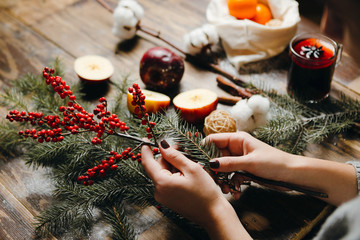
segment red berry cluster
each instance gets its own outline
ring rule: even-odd
[[[154,135],[153,129],[155,126],[155,122],[150,122],[149,119],[149,115],[146,111],[145,101],[146,97],[142,92],[138,84],[132,84],[134,85],[127,90],[133,95],[133,101],[130,103],[134,106],[136,106],[134,111],[139,119],[142,119],[141,124],[145,125],[149,126],[146,128],[147,134],[148,132],[147,136],[150,140]]]
[[[27,122],[33,125],[43,126],[45,122],[45,124],[52,127],[52,129],[46,129],[38,130],[34,128],[32,129],[20,130],[18,133],[26,138],[30,137],[37,140],[41,143],[45,141],[46,142],[60,142],[65,138],[62,136],[62,128],[60,128],[61,122],[58,115],[52,116],[43,116],[43,113],[39,113],[31,112],[26,113],[25,111],[20,112],[17,110],[13,110],[8,113],[6,117],[10,122],[16,121],[17,122]]]
[[[38,126],[40,129],[33,128],[19,131],[19,134],[26,138],[30,137],[40,142],[59,142],[63,140],[66,135],[82,133],[83,132],[95,132],[96,136],[90,141],[94,144],[100,144],[103,138],[109,135],[115,135],[132,139],[136,138],[128,134],[129,127],[114,114],[107,110],[107,100],[103,97],[99,99],[99,104],[94,108],[93,113],[86,112],[81,105],[76,102],[76,98],[68,85],[62,80],[60,76],[54,76],[55,70],[45,67],[43,71],[43,76],[47,84],[52,86],[55,92],[59,94],[62,99],[69,98],[67,106],[60,106],[58,110],[63,114],[43,116],[43,113],[28,112],[15,110],[10,111],[6,118],[11,122],[27,122],[34,126]],[[120,154],[114,151],[110,151],[110,156],[105,159],[99,164],[90,169],[83,175],[78,177],[77,181],[85,185],[92,185],[95,179],[104,177],[109,169],[113,170],[117,169],[117,163],[121,160],[130,159],[134,161],[141,161],[141,153],[136,153],[138,149],[144,142],[140,139],[135,139],[141,143],[136,148],[132,149],[129,147]],[[146,112],[145,101],[145,97],[136,83],[128,90],[133,94],[134,98],[133,104],[136,105],[137,117],[141,119],[142,125],[147,125],[146,131],[149,139],[154,136],[153,128],[155,127],[155,123],[149,121],[149,116]],[[153,149],[154,154],[160,152],[158,148]],[[94,118],[99,119],[98,123]]]
[[[78,177],[77,180],[78,182],[84,184],[82,185],[88,186],[94,184],[96,178],[104,178],[109,171],[110,170],[114,170],[118,168],[117,164],[120,160],[124,160],[131,159],[132,161],[136,161],[141,162],[141,154],[139,153],[135,154],[134,151],[137,149],[132,149],[129,147],[121,153],[115,152],[117,151],[112,151],[110,152],[110,156],[105,159],[101,161],[101,163],[94,167],[87,170],[86,174],[83,175]],[[154,152],[158,153],[158,148],[154,148]]]
[[[129,130],[129,126],[126,126],[125,122],[119,120],[118,116],[115,114],[111,114],[111,112],[107,111],[107,100],[103,97],[99,99],[100,105],[99,103],[93,111],[93,112],[97,117],[97,118],[101,120],[95,125],[94,124],[94,128],[89,129],[97,133],[96,137],[93,138],[92,141],[93,144],[100,144],[101,142],[101,137],[102,137],[104,133],[111,135],[115,134],[117,129],[118,130],[122,131],[120,132],[125,132]]]
[[[55,74],[55,69],[51,68],[50,70],[47,66],[43,70],[43,76],[46,80],[46,84],[49,85],[51,85],[58,94],[59,94],[62,99],[65,99],[68,95],[70,100],[75,100],[76,98],[73,94],[66,82],[62,80],[63,79],[59,76],[53,76],[54,72]]]
[[[202,137],[202,134],[199,132],[187,132],[187,136],[190,137],[196,137],[194,138],[200,137],[198,138]]]

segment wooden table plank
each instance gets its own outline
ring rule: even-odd
[[[32,223],[34,222],[33,218],[34,216],[18,201],[14,195],[12,195],[0,182],[0,239],[14,240],[25,239],[32,239],[33,235],[33,228]]]
[[[73,62],[72,58],[60,49],[47,41],[25,25],[6,12],[4,11],[0,11],[0,22],[6,23],[0,25],[0,81],[5,84],[27,73],[37,74],[41,73],[43,67],[53,61],[57,57],[59,57],[66,68],[66,75],[71,76],[70,72],[73,73],[72,66]]]

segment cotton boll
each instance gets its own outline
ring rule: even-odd
[[[248,106],[247,101],[248,100],[240,100],[231,108],[230,112],[232,116],[236,121],[237,130],[242,131],[249,131],[247,132],[253,131],[256,127],[256,125],[253,116],[253,110]]]
[[[202,26],[202,30],[203,30],[207,37],[208,41],[209,44],[214,45],[218,43],[219,41],[219,36],[214,25],[208,24],[206,24]]]
[[[200,53],[203,49],[205,47],[214,45],[218,43],[219,38],[217,33],[215,27],[209,24],[204,24],[201,28],[197,28],[188,33],[188,34],[184,35],[184,39],[186,51],[190,53],[191,54],[196,54]]]
[[[261,113],[254,113],[253,116],[254,121],[257,128],[258,127],[265,126],[267,123],[270,117],[270,114],[268,113],[265,114]]]
[[[254,95],[248,99],[248,106],[255,112],[253,113],[258,113],[266,115],[268,112],[270,108],[270,102],[267,98],[260,95]]]
[[[114,21],[113,29],[112,30],[113,34],[120,38],[120,39],[125,40],[130,39],[134,37],[136,33],[136,27],[138,23],[143,16],[144,12],[143,8],[134,0],[121,0],[115,10],[113,15]]]
[[[136,17],[138,21],[139,20],[144,16],[144,11],[141,5],[136,2],[138,1],[134,0],[120,0],[119,2],[119,6],[122,6],[123,8],[127,8],[132,10],[134,14],[135,18]]]
[[[192,31],[184,36],[184,40],[186,49],[187,52],[191,54],[196,54],[201,52],[202,48],[206,45],[207,41],[206,36],[203,31],[199,28],[197,28]]]

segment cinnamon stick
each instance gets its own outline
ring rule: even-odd
[[[219,96],[218,98],[218,102],[223,104],[230,105],[234,105],[239,101],[243,99],[242,97],[234,96]]]
[[[218,86],[232,95],[237,96],[244,98],[250,98],[253,94],[249,91],[238,86],[231,82],[226,80],[222,77],[221,76],[217,76],[216,81],[217,79]]]

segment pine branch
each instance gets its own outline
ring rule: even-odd
[[[60,236],[65,233],[66,230],[71,228],[71,224],[75,221],[76,217],[83,212],[82,210],[82,206],[78,204],[74,204],[71,202],[64,201],[54,205],[53,205],[43,212],[39,216],[35,217],[36,223],[34,224],[35,228],[35,233],[36,237],[41,238],[46,238],[52,235],[56,236]]]
[[[257,138],[272,145],[290,153],[301,154],[306,148],[309,143],[318,143],[330,135],[337,134],[353,126],[360,121],[360,105],[358,101],[342,95],[339,100],[331,99],[320,104],[312,105],[307,105],[296,101],[285,95],[281,95],[274,91],[263,91],[272,99],[272,113],[274,116],[267,125],[256,130],[254,134]]]
[[[14,109],[19,109],[28,111],[28,107],[26,99],[22,93],[20,92],[15,88],[5,88],[3,91],[4,93],[0,95],[0,106],[6,107]]]
[[[120,116],[124,116],[124,115],[126,111],[124,111],[124,96],[126,100],[128,90],[128,86],[132,85],[131,82],[134,82],[128,78],[130,78],[130,76],[129,75],[125,75],[120,83],[114,82],[112,81],[111,83],[115,88],[117,91],[117,93],[115,97],[114,98],[115,100],[112,105],[112,110],[110,111],[117,114]]]
[[[190,159],[194,161],[198,162],[204,166],[206,170],[209,170],[208,166],[208,162],[212,159],[216,157],[220,156],[220,152],[215,146],[215,145],[208,142],[204,142],[203,135],[199,132],[195,126],[188,124],[181,119],[179,113],[170,113],[169,115],[165,116],[163,121],[167,123],[166,128],[168,133],[168,137],[171,137],[174,142],[178,145],[181,151]]]
[[[36,167],[40,166],[51,167],[55,167],[58,165],[66,163],[69,161],[69,158],[72,158],[72,155],[84,149],[84,142],[77,142],[73,136],[66,138],[63,141],[55,144],[53,143],[36,144],[25,156],[26,164],[35,166]]]
[[[133,228],[129,222],[125,213],[124,208],[124,203],[121,201],[115,201],[114,205],[103,208],[103,215],[106,221],[107,222],[111,225],[113,229],[113,233],[112,238],[115,240],[127,240],[136,239],[136,235]]]
[[[6,159],[5,156],[9,156],[14,157],[18,154],[22,153],[24,149],[25,148],[32,145],[31,141],[27,141],[27,140],[19,136],[18,131],[18,125],[11,124],[1,121],[0,124],[0,158],[5,159]]]

